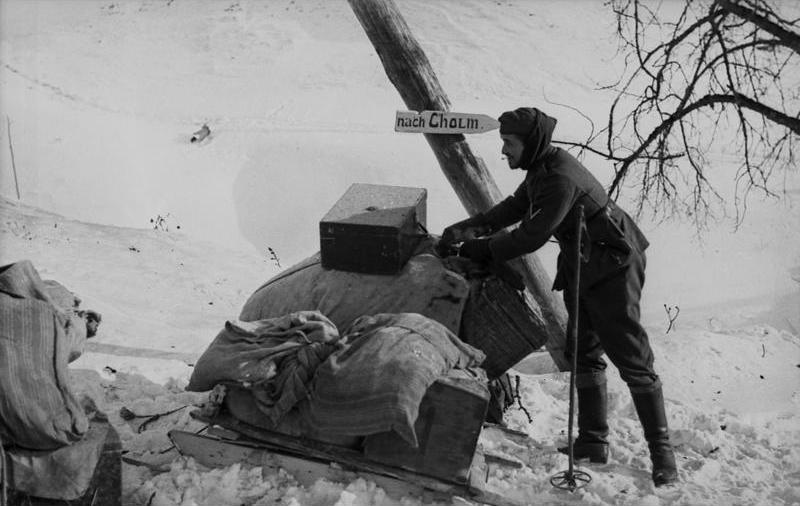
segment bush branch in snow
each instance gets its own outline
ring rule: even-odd
[[[273,261],[278,268],[281,268],[281,266],[279,258],[276,253],[274,249],[270,247],[267,248],[269,255],[269,259]]]
[[[163,231],[169,232],[169,225],[167,220],[170,218],[170,213],[168,213],[163,216],[159,214],[154,218],[150,218],[150,223],[153,224],[153,229]],[[180,231],[180,224],[175,227]]]
[[[678,317],[680,310],[679,306],[668,306],[664,303],[664,308],[668,318],[669,322],[668,327],[666,330],[665,334],[672,330],[674,324]]]

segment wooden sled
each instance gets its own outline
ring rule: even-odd
[[[369,460],[359,451],[339,446],[263,430],[237,420],[224,412],[212,420],[202,417],[197,410],[191,414],[194,418],[210,424],[206,436],[179,430],[169,431],[169,437],[180,453],[193,458],[202,465],[213,468],[225,467],[237,463],[265,468],[275,471],[282,468],[291,474],[304,486],[309,486],[321,478],[340,483],[349,483],[359,477],[373,481],[395,500],[408,495],[427,501],[451,501],[454,496],[471,501],[496,506],[521,506],[521,504],[489,490],[486,481],[496,466],[519,469],[521,463],[495,456],[487,455],[476,449],[466,482],[462,483],[440,479],[397,467],[390,466]]]

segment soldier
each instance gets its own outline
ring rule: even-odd
[[[525,170],[525,179],[513,194],[486,212],[449,226],[443,232],[441,242],[444,246],[463,242],[458,253],[478,262],[503,261],[538,250],[553,235],[561,249],[553,290],[564,290],[566,301],[572,288],[567,283],[575,269],[572,256],[565,253],[575,248],[574,228],[576,205],[583,204],[589,239],[584,247],[589,259],[582,267],[579,287],[578,350],[567,349],[567,353],[577,353],[578,435],[574,447],[574,458],[599,463],[608,462],[606,363],[601,357],[604,351],[628,386],[649,447],[652,464],[652,478],[656,487],[677,482],[677,470],[673,451],[670,444],[661,383],[653,367],[654,357],[645,331],[639,321],[639,303],[644,277],[648,241],[627,213],[614,203],[594,176],[570,154],[549,144],[557,121],[535,108],[519,108],[500,115],[500,136],[503,142],[502,152],[510,168]],[[519,226],[509,233],[502,229],[519,222]]]

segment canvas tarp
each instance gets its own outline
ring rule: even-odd
[[[46,499],[69,501],[80,499],[89,487],[105,444],[114,430],[107,422],[92,421],[85,435],[80,441],[53,451],[35,451],[20,449],[6,451],[7,458],[9,487],[18,493]],[[112,439],[118,437],[114,434]]]
[[[218,383],[235,385],[250,390],[261,411],[274,426],[301,400],[306,397],[308,385],[317,367],[333,352],[340,347],[338,330],[325,316],[315,311],[300,311],[275,318],[259,320],[253,322],[229,321],[196,363],[187,390],[194,391],[209,391]]]
[[[327,316],[341,331],[345,331],[360,316],[384,313],[419,313],[441,323],[458,336],[464,306],[469,295],[469,284],[464,277],[446,268],[441,259],[431,252],[430,244],[425,242],[397,275],[383,275],[365,274],[321,268],[319,253],[288,269],[263,285],[246,302],[239,317],[242,321],[248,321],[278,317],[295,311],[316,310]]]

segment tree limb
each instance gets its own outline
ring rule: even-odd
[[[760,114],[774,122],[788,128],[800,136],[800,118],[789,116],[758,101],[737,92],[730,94],[713,94],[707,95],[698,100],[675,112],[655,128],[651,132],[642,144],[628,156],[624,159],[622,167],[617,173],[608,193],[615,192],[630,165],[643,154],[656,139],[670,129],[674,123],[699,109],[717,104],[732,104],[749,109]]]
[[[772,34],[783,42],[785,46],[800,54],[800,35],[794,33],[771,21],[753,10],[746,7],[734,1],[728,0],[716,0],[716,3],[723,9],[739,17],[752,23],[762,29]]]

